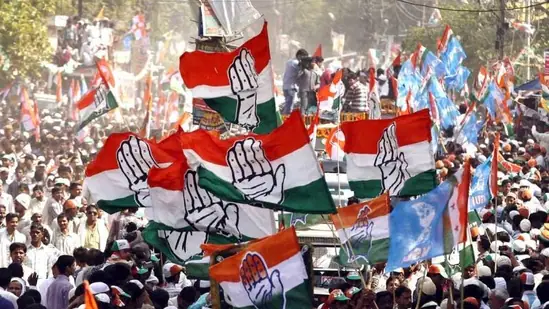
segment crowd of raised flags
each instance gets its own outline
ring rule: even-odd
[[[291,225],[307,224],[307,216],[328,215],[341,248],[338,258],[340,266],[359,270],[361,265],[376,266],[383,262],[387,274],[460,251],[458,268],[446,270],[449,274],[462,273],[476,262],[472,248],[471,217],[498,209],[498,170],[522,174],[522,168],[501,156],[499,134],[489,139],[491,155],[479,163],[478,134],[492,123],[512,124],[513,68],[500,61],[492,74],[482,67],[469,89],[467,82],[470,71],[461,64],[467,56],[451,29],[446,27],[435,53],[420,45],[390,78],[396,89],[397,117],[382,119],[381,109],[370,108],[370,119],[338,123],[326,143],[326,151],[331,159],[346,162],[347,178],[356,198],[365,200],[347,206],[335,205],[314,150],[316,130],[323,112],[340,112],[344,93],[343,70],[335,72],[332,83],[318,90],[318,113],[307,128],[297,110],[281,123],[275,102],[266,22],[260,33],[232,52],[191,52],[181,55],[179,71],[167,76],[163,84],[172,83],[175,75],[181,74],[182,80],[196,98],[201,98],[227,121],[249,130],[249,134],[223,139],[203,129],[187,132],[180,129],[159,141],[150,139],[146,130],[139,134],[128,132],[111,134],[95,158],[87,167],[84,185],[92,201],[109,214],[128,208],[143,208],[150,222],[142,232],[143,238],[172,262],[187,266],[188,275],[218,283],[224,295],[210,295],[237,308],[312,308],[314,299],[310,288],[311,274],[293,226],[276,232],[275,213],[280,211],[279,221],[290,216]],[[113,76],[107,64],[98,61],[98,77],[85,94],[77,82],[71,87],[72,105],[78,116],[78,130],[83,129],[92,121],[118,107]],[[22,120],[27,131],[39,128],[40,122],[22,91]],[[369,69],[369,101],[379,104],[374,69]],[[142,127],[146,129],[151,121],[152,93],[148,82],[144,100],[148,114]],[[448,130],[453,130],[454,139],[464,148],[457,155],[447,150]],[[459,93],[469,105],[461,113],[452,93]],[[211,256],[229,251],[236,254],[211,262]],[[417,294],[431,286],[424,278]],[[334,294],[332,302],[349,298]],[[134,20],[135,31],[140,31],[140,20]]]

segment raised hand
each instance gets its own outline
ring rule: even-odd
[[[221,233],[227,236],[234,236],[240,239],[242,236],[238,228],[239,218],[239,209],[235,203],[225,203],[202,188],[198,186],[198,176],[196,172],[188,170],[185,175],[184,204],[185,202],[185,220],[198,231]]]
[[[233,185],[243,193],[246,199],[277,204],[283,203],[284,193],[285,166],[281,163],[275,171],[266,157],[261,142],[252,138],[247,138],[244,140],[235,142],[234,146],[227,152],[227,162],[231,170],[233,181]]]
[[[255,69],[255,62],[251,54],[246,49],[242,49],[239,55],[236,56],[232,64],[229,68],[228,74],[232,92],[237,96],[237,123],[242,126],[250,130],[256,127],[259,121],[257,114],[257,101],[258,75]]]
[[[128,181],[129,185],[129,189],[135,193],[134,196],[135,202],[142,207],[149,207],[153,205],[150,198],[150,191],[147,182],[148,173],[151,167],[158,167],[158,165],[154,159],[149,145],[144,141],[134,136],[130,136],[128,140],[123,141],[117,151],[117,161],[120,169]]]
[[[382,136],[378,143],[378,152],[374,162],[374,166],[380,166],[387,163],[395,161],[397,159],[398,151],[398,145],[396,137],[396,127],[394,123],[387,127],[384,131]]]
[[[246,255],[241,264],[240,269],[240,277],[249,298],[256,308],[260,309],[267,308],[274,308],[281,309],[285,308],[285,291],[280,276],[279,270],[274,270],[269,275],[269,270],[264,260],[259,254],[250,252]],[[282,302],[278,301],[273,301],[273,296],[282,295]]]
[[[200,247],[201,244],[206,243],[208,238],[207,233],[199,231],[182,232],[180,231],[165,231],[167,230],[159,232],[168,243],[170,249],[173,255],[179,259],[185,261],[189,259],[195,255],[203,253]]]
[[[361,244],[369,239],[371,240],[371,235],[373,227],[373,222],[369,221],[368,215],[371,209],[367,206],[364,206],[359,212],[357,220],[350,230],[350,240],[352,244],[353,248],[360,246]]]
[[[404,153],[398,152],[398,144],[396,136],[396,127],[394,123],[385,129],[381,138],[378,144],[378,152],[373,164],[379,168],[382,176],[382,190],[380,193],[388,192],[392,195],[398,194],[403,188],[406,180],[410,178],[411,176],[407,170],[408,166]]]

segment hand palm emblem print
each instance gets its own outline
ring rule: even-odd
[[[371,209],[366,205],[359,211],[356,222],[352,227],[350,231],[349,240],[344,244],[346,249],[349,263],[362,259],[368,261],[369,252],[371,248],[372,238],[372,233],[374,226],[374,222],[369,220],[368,215],[370,213]],[[365,253],[361,248],[365,248],[366,247],[368,248]],[[365,254],[356,254],[359,252],[360,252]]]
[[[239,55],[235,57],[228,71],[228,75],[232,93],[237,97],[236,122],[240,125],[250,130],[258,126],[259,120],[257,114],[257,103],[258,77],[255,67],[255,60],[247,49],[242,49]]]
[[[381,194],[388,191],[391,196],[398,195],[403,188],[406,180],[412,177],[407,170],[408,166],[404,153],[398,151],[398,142],[396,136],[396,126],[394,122],[385,129],[378,143],[378,151],[374,162],[374,166],[378,167],[381,173],[382,179],[382,189],[380,193]]]
[[[275,204],[281,204],[284,199],[284,182],[286,173],[284,164],[280,164],[274,169],[266,156],[262,146],[262,142],[252,138],[247,138],[244,140],[238,141],[228,150],[227,157],[227,162],[232,174],[233,184],[237,189],[241,191],[246,199]]]
[[[150,147],[146,142],[134,136],[130,136],[127,140],[121,142],[116,154],[118,165],[125,177],[128,181],[129,189],[134,192],[134,199],[137,205],[141,207],[148,207],[152,206],[149,187],[147,181],[148,173],[151,167],[159,167],[159,166],[153,157]]]
[[[276,269],[269,272],[268,266],[263,258],[260,254],[253,252],[248,252],[241,263],[240,270],[240,278],[248,296],[254,307],[259,309],[268,308],[274,308],[281,309],[285,308],[285,295],[284,288],[282,283],[280,271]],[[272,300],[276,295],[282,295],[282,302],[280,303]]]

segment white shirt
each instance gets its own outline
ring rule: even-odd
[[[39,279],[44,279],[48,278],[52,276],[51,269],[55,259],[57,258],[57,253],[49,247],[42,243],[40,247],[35,247],[32,245],[28,246],[27,251],[27,255],[26,259],[24,263],[29,267],[34,270],[37,274]]]
[[[0,205],[2,205],[6,206],[6,213],[13,213],[14,211],[13,197],[11,195],[4,192],[3,192],[1,193],[0,194]]]
[[[11,262],[9,247],[13,242],[25,243],[26,239],[25,235],[16,230],[15,230],[13,235],[9,236],[7,230],[8,229],[4,228],[0,230],[0,267],[7,267]]]
[[[30,202],[29,208],[27,211],[32,217],[32,214],[37,213],[42,214],[47,201],[48,200],[44,197],[41,201],[35,198],[32,198]]]
[[[53,221],[57,218],[57,216],[63,212],[63,208],[62,204],[65,202],[62,200],[58,202],[52,198],[48,198],[43,211],[43,220],[47,225],[51,225]]]
[[[75,249],[81,246],[80,241],[80,237],[74,233],[70,232],[66,235],[61,232],[62,231],[57,230],[54,234],[52,242],[52,245],[58,249],[63,254],[69,255],[73,255],[74,249]]]

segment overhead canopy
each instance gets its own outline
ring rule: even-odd
[[[541,85],[538,77],[536,77],[536,78],[523,84],[518,87],[515,88],[515,91],[541,91]]]

